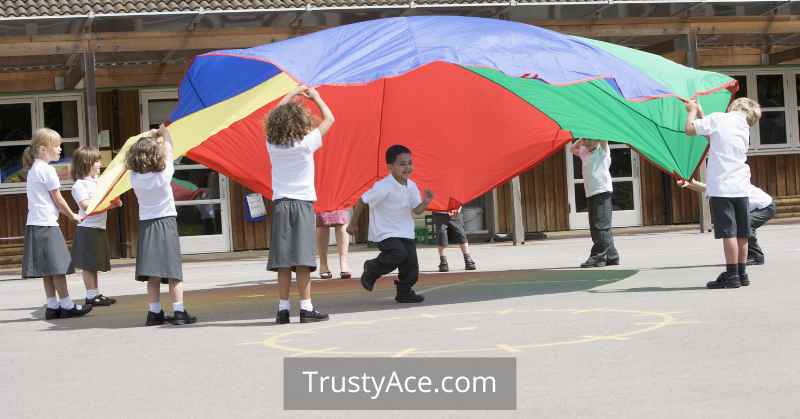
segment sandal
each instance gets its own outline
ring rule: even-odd
[[[331,279],[333,276],[331,272],[320,272],[320,274],[319,274],[321,279]]]
[[[352,274],[349,272],[343,271],[345,272],[341,272],[340,278],[343,279],[350,279],[352,278]]]

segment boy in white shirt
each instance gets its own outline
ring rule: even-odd
[[[704,117],[702,110],[696,100],[691,100],[685,104],[688,112],[685,130],[688,136],[704,135],[709,137],[708,161],[706,174],[707,180],[707,194],[710,198],[711,214],[716,239],[722,239],[726,263],[726,271],[719,275],[717,279],[706,284],[709,289],[734,288],[749,284],[749,278],[745,270],[748,247],[748,240],[751,235],[748,202],[750,183],[750,170],[746,162],[750,128],[757,123],[761,116],[760,106],[753,100],[746,98],[738,98],[731,103],[726,113],[713,113]]]
[[[608,265],[618,265],[620,261],[619,255],[614,244],[612,232],[612,217],[613,207],[612,203],[613,191],[612,177],[610,172],[611,160],[610,148],[607,141],[596,141],[584,139],[578,139],[571,148],[571,152],[580,158],[582,163],[582,173],[585,195],[587,201],[590,230],[593,243],[589,258],[581,264],[581,268],[600,267]]]
[[[418,187],[409,177],[413,170],[411,152],[407,147],[400,145],[393,145],[386,150],[386,159],[389,175],[375,183],[371,189],[362,195],[360,201],[369,206],[370,215],[369,240],[378,244],[381,253],[374,259],[364,262],[364,272],[361,277],[361,285],[370,292],[379,277],[398,269],[397,293],[395,299],[399,303],[419,303],[424,300],[424,296],[416,294],[412,288],[418,279],[419,269],[416,251],[413,213],[419,215],[425,211],[433,198],[432,191],[425,189],[425,199],[421,199]],[[364,205],[355,207],[352,219],[358,219]],[[347,230],[353,235],[357,230],[357,226],[354,222]]]

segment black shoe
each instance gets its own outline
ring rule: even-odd
[[[620,264],[620,259],[618,256],[617,258],[611,259],[607,259],[605,264],[607,265],[605,266],[615,266]]]
[[[711,281],[707,283],[707,288],[712,289],[737,288],[741,286],[740,278],[738,274],[730,274],[727,272],[722,272],[715,281]]]
[[[403,292],[399,291],[398,292],[394,300],[399,303],[421,303],[425,299],[423,295],[416,294],[413,290]]]
[[[476,270],[476,263],[470,258],[466,258],[464,259],[465,265],[465,270]]]
[[[68,309],[61,308],[60,317],[61,318],[81,317],[88,313],[92,310],[92,305],[81,305],[75,304],[73,308],[68,310]]]
[[[442,258],[440,259],[440,263],[438,266],[438,271],[441,272],[449,272],[449,266],[447,261],[446,258]]]
[[[606,262],[605,258],[598,256],[590,256],[585,262],[580,265],[581,268],[602,267],[606,266],[607,262]]]
[[[766,261],[762,258],[748,258],[746,261],[746,265],[763,265],[765,262]]]
[[[286,324],[290,323],[290,311],[288,310],[278,310],[276,317],[276,321],[275,319],[276,324]]]
[[[91,299],[87,298],[85,300],[85,304],[95,306],[108,306],[112,305],[116,303],[116,299],[107,297],[101,294],[100,294]]]
[[[320,312],[315,309],[311,311],[304,310],[300,309],[300,323],[307,323],[325,321],[329,320],[329,315]]]
[[[45,319],[48,320],[56,319],[60,318],[61,314],[61,309],[59,308],[54,309],[47,307],[45,311]]]
[[[749,277],[747,273],[743,274],[740,274],[739,277],[740,282],[741,286],[749,286],[750,284],[750,282]]]
[[[183,325],[196,323],[197,319],[195,316],[192,316],[185,310],[181,311],[174,311],[172,316],[165,319],[173,325]]]
[[[363,265],[364,270],[361,276],[360,280],[362,287],[368,291],[372,291],[376,282],[380,275],[373,273],[368,270],[367,261]]]
[[[163,325],[165,322],[165,315],[163,310],[158,313],[153,312],[148,310],[148,313],[146,322],[146,326]]]

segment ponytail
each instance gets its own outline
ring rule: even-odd
[[[36,154],[32,146],[27,146],[23,153],[22,160],[23,170],[27,170],[31,168],[36,158]]]

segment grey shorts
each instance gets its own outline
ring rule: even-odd
[[[268,256],[267,270],[276,271],[280,269],[294,269],[299,266],[304,267],[309,267],[312,272],[316,269],[316,215],[314,211],[312,202],[292,199],[279,199],[274,201],[272,210],[270,246]]]
[[[436,212],[432,212],[432,220],[436,233],[437,241],[437,245],[444,248],[450,244],[462,244],[467,242],[462,213],[460,212],[456,215],[451,217],[448,213]]]
[[[727,238],[749,238],[751,233],[750,226],[750,215],[748,205],[749,201],[747,197],[710,197],[710,210],[716,239]]]

